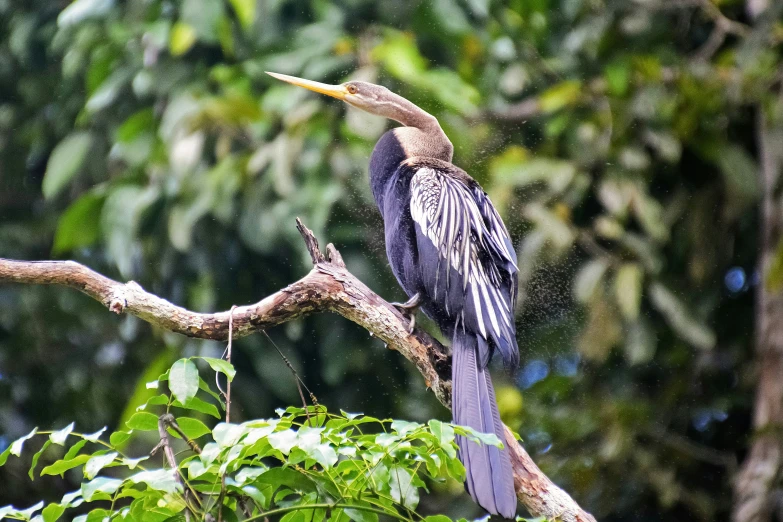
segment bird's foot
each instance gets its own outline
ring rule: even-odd
[[[416,322],[416,313],[421,303],[421,297],[419,293],[417,293],[404,303],[399,303],[395,302],[389,303],[393,306],[407,319],[409,320],[408,333],[413,333]]]

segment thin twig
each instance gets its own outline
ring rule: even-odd
[[[282,351],[265,330],[263,333],[274,347],[294,377],[298,392],[304,408],[308,424],[311,425],[311,421],[306,400],[302,388],[306,389],[315,407],[318,407],[318,402],[316,397],[300,377],[288,358],[284,355]]]
[[[176,481],[182,488],[186,507],[185,514],[186,522],[190,522],[191,509],[188,504],[189,489],[185,485],[180,473],[177,463],[175,455],[170,443],[167,427],[173,423],[176,424],[175,418],[170,413],[159,416],[158,423],[158,428],[160,440],[159,444],[150,453],[154,454],[158,449],[162,449],[165,458],[169,465],[174,471]]]
[[[228,341],[226,349],[224,353],[225,358],[230,365],[232,358],[233,330],[233,318],[236,305],[233,304],[229,312],[228,325]],[[218,522],[222,522],[223,503],[226,495],[226,472],[221,476],[221,490],[217,501],[218,513]],[[231,396],[231,379],[227,379],[226,389],[224,396],[226,403],[226,409],[225,422],[230,424]]]

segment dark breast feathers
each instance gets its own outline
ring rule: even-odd
[[[416,245],[418,276],[418,292],[423,293],[425,304],[424,309],[447,335],[458,329],[478,335],[487,341],[488,349],[479,351],[479,363],[486,367],[495,349],[499,350],[506,365],[516,367],[519,357],[515,334],[513,307],[517,293],[516,258],[506,227],[489,199],[478,183],[463,171],[444,161],[428,158],[413,157],[403,161],[399,167],[396,183],[409,183],[410,208],[413,230],[411,239]]]

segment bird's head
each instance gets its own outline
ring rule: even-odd
[[[277,73],[266,72],[271,76],[282,81],[341,100],[352,106],[372,114],[395,120],[405,125],[417,126],[437,124],[437,120],[432,116],[402,97],[392,92],[385,87],[367,82],[359,81],[350,81],[342,84],[332,85]]]

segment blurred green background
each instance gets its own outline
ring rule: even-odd
[[[387,299],[403,299],[385,260],[382,224],[368,188],[367,166],[372,147],[389,123],[267,77],[265,69],[330,82],[360,79],[384,84],[437,116],[455,146],[455,161],[485,186],[518,244],[520,272],[518,327],[523,364],[514,375],[495,372],[502,417],[520,433],[538,465],[600,520],[727,520],[732,501],[731,482],[749,446],[755,385],[753,301],[763,275],[758,273],[760,175],[758,120],[779,113],[783,31],[780,5],[730,0],[434,0],[430,1],[320,0],[0,0],[0,257],[20,259],[74,259],[118,280],[137,280],[144,288],[190,309],[209,312],[255,301],[304,275],[311,266],[293,219],[299,215],[321,240],[336,243],[352,272]],[[59,428],[73,420],[82,431],[118,426],[149,393],[143,385],[182,355],[220,355],[224,346],[158,331],[131,317],[116,316],[77,292],[61,288],[0,286],[0,447],[34,427]],[[268,332],[322,403],[332,408],[411,420],[449,419],[410,364],[346,319],[320,314]],[[274,408],[300,402],[294,382],[268,339],[259,335],[236,342],[233,416],[239,420],[272,415]],[[78,485],[79,476],[28,481],[26,459],[14,459],[0,471],[0,505],[58,498]],[[481,515],[457,483],[424,498],[422,512],[466,516]],[[775,275],[783,280],[783,248]]]

